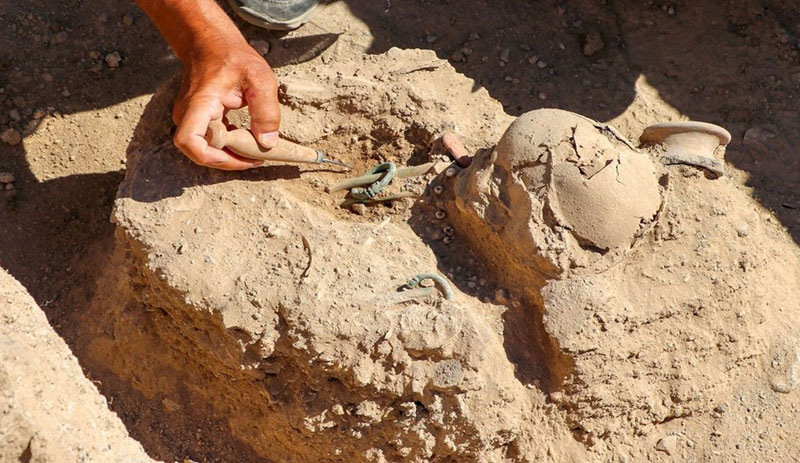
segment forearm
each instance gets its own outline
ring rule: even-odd
[[[135,0],[150,18],[182,61],[189,59],[192,54],[210,52],[219,45],[240,42],[245,43],[244,38],[234,24],[221,8],[212,0]]]

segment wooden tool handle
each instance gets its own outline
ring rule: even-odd
[[[218,149],[227,148],[232,152],[240,156],[252,159],[287,162],[310,163],[316,163],[320,161],[317,151],[279,138],[277,145],[273,148],[268,150],[259,145],[251,132],[245,129],[239,129],[228,131],[222,121],[216,120],[209,123],[206,138],[210,146]]]

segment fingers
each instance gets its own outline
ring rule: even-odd
[[[271,71],[267,73],[262,72],[248,80],[245,96],[251,121],[250,129],[260,144],[265,148],[272,148],[277,144],[280,121],[280,110],[278,102],[277,83]]]
[[[217,105],[210,101],[189,102],[180,120],[174,138],[175,145],[196,164],[224,170],[242,170],[261,166],[263,161],[243,158],[209,146],[205,138],[209,122],[222,117],[222,104]]]

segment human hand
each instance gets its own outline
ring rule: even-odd
[[[193,49],[184,60],[181,76],[181,87],[173,108],[173,119],[178,128],[174,137],[174,143],[184,154],[197,164],[224,170],[241,170],[261,166],[263,161],[244,158],[224,150],[210,147],[205,138],[208,125],[211,120],[223,119],[228,110],[247,106],[251,121],[250,129],[260,145],[268,149],[274,147],[278,140],[278,130],[280,123],[280,112],[277,95],[277,81],[272,70],[265,60],[243,40],[229,39],[219,39],[216,44]]]

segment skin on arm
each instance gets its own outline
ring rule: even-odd
[[[174,142],[180,150],[197,164],[225,170],[238,170],[261,166],[263,161],[246,159],[226,151],[210,147],[204,137],[210,120],[222,119],[228,110],[247,106],[251,119],[251,130],[260,144],[266,148],[273,148],[277,142],[280,114],[277,96],[277,81],[272,70],[260,54],[252,49],[231,20],[213,0],[136,0],[170,45],[182,62],[181,87],[173,108],[173,119],[177,126]]]

